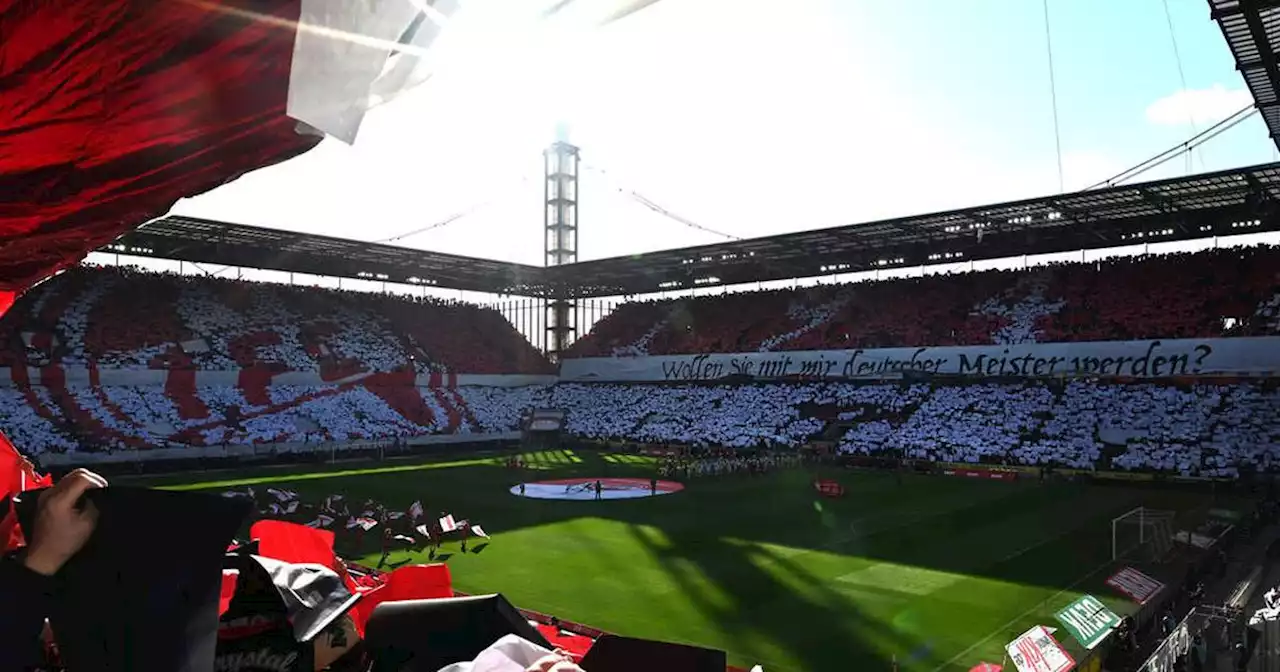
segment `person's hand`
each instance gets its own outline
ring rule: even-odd
[[[80,500],[88,489],[105,487],[107,483],[103,477],[84,469],[77,469],[59,480],[56,485],[40,494],[33,529],[27,535],[28,545],[24,563],[27,568],[44,575],[53,575],[76,553],[85,545],[95,528],[98,518],[98,512],[91,502],[85,501],[80,506]]]
[[[556,651],[536,661],[526,668],[525,672],[584,672],[572,659],[568,654],[562,651]]]

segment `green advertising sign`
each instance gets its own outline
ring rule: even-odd
[[[1111,631],[1119,624],[1121,619],[1100,601],[1089,595],[1084,595],[1057,613],[1056,617],[1086,649],[1091,649],[1104,640]]]

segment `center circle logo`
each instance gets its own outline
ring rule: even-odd
[[[534,499],[575,500],[584,501],[600,499],[632,499],[670,494],[684,489],[683,484],[673,481],[659,480],[654,483],[648,479],[638,478],[575,478],[523,483],[509,488],[512,494]],[[600,486],[597,494],[597,482]]]

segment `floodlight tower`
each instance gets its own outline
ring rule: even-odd
[[[544,265],[548,267],[574,263],[577,259],[579,149],[566,141],[561,133],[561,139],[543,151],[545,175],[544,185],[545,207],[544,211],[545,245]],[[549,337],[547,354],[555,362],[576,338],[577,300],[561,294],[552,297],[546,304],[546,327]]]

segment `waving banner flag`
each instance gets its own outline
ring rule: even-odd
[[[300,503],[296,500],[289,502],[288,506],[285,509],[285,514],[294,514],[298,509]]]
[[[315,520],[306,523],[306,527],[317,528],[326,528],[330,527],[334,520],[331,516],[321,514]]]
[[[455,522],[454,517],[450,514],[439,519],[440,531],[443,533],[447,533],[459,529],[459,524]]]
[[[386,516],[388,520],[397,520],[405,516],[404,512],[397,511],[387,512]]]
[[[297,499],[297,494],[291,491],[275,489],[276,488],[268,488],[266,491],[282,503],[291,501]]]
[[[489,538],[489,535],[483,531],[480,525],[471,525],[469,529],[476,536],[484,538]]]
[[[416,522],[417,519],[423,516],[424,510],[421,504],[420,500],[415,500],[408,510],[409,516]]]
[[[426,524],[421,524],[423,525],[418,525],[415,529],[417,532],[425,537],[430,538],[431,536],[431,532],[429,528]]]
[[[370,530],[379,524],[377,520],[365,517],[359,517],[350,520],[347,525],[347,529],[358,527],[366,531]]]

